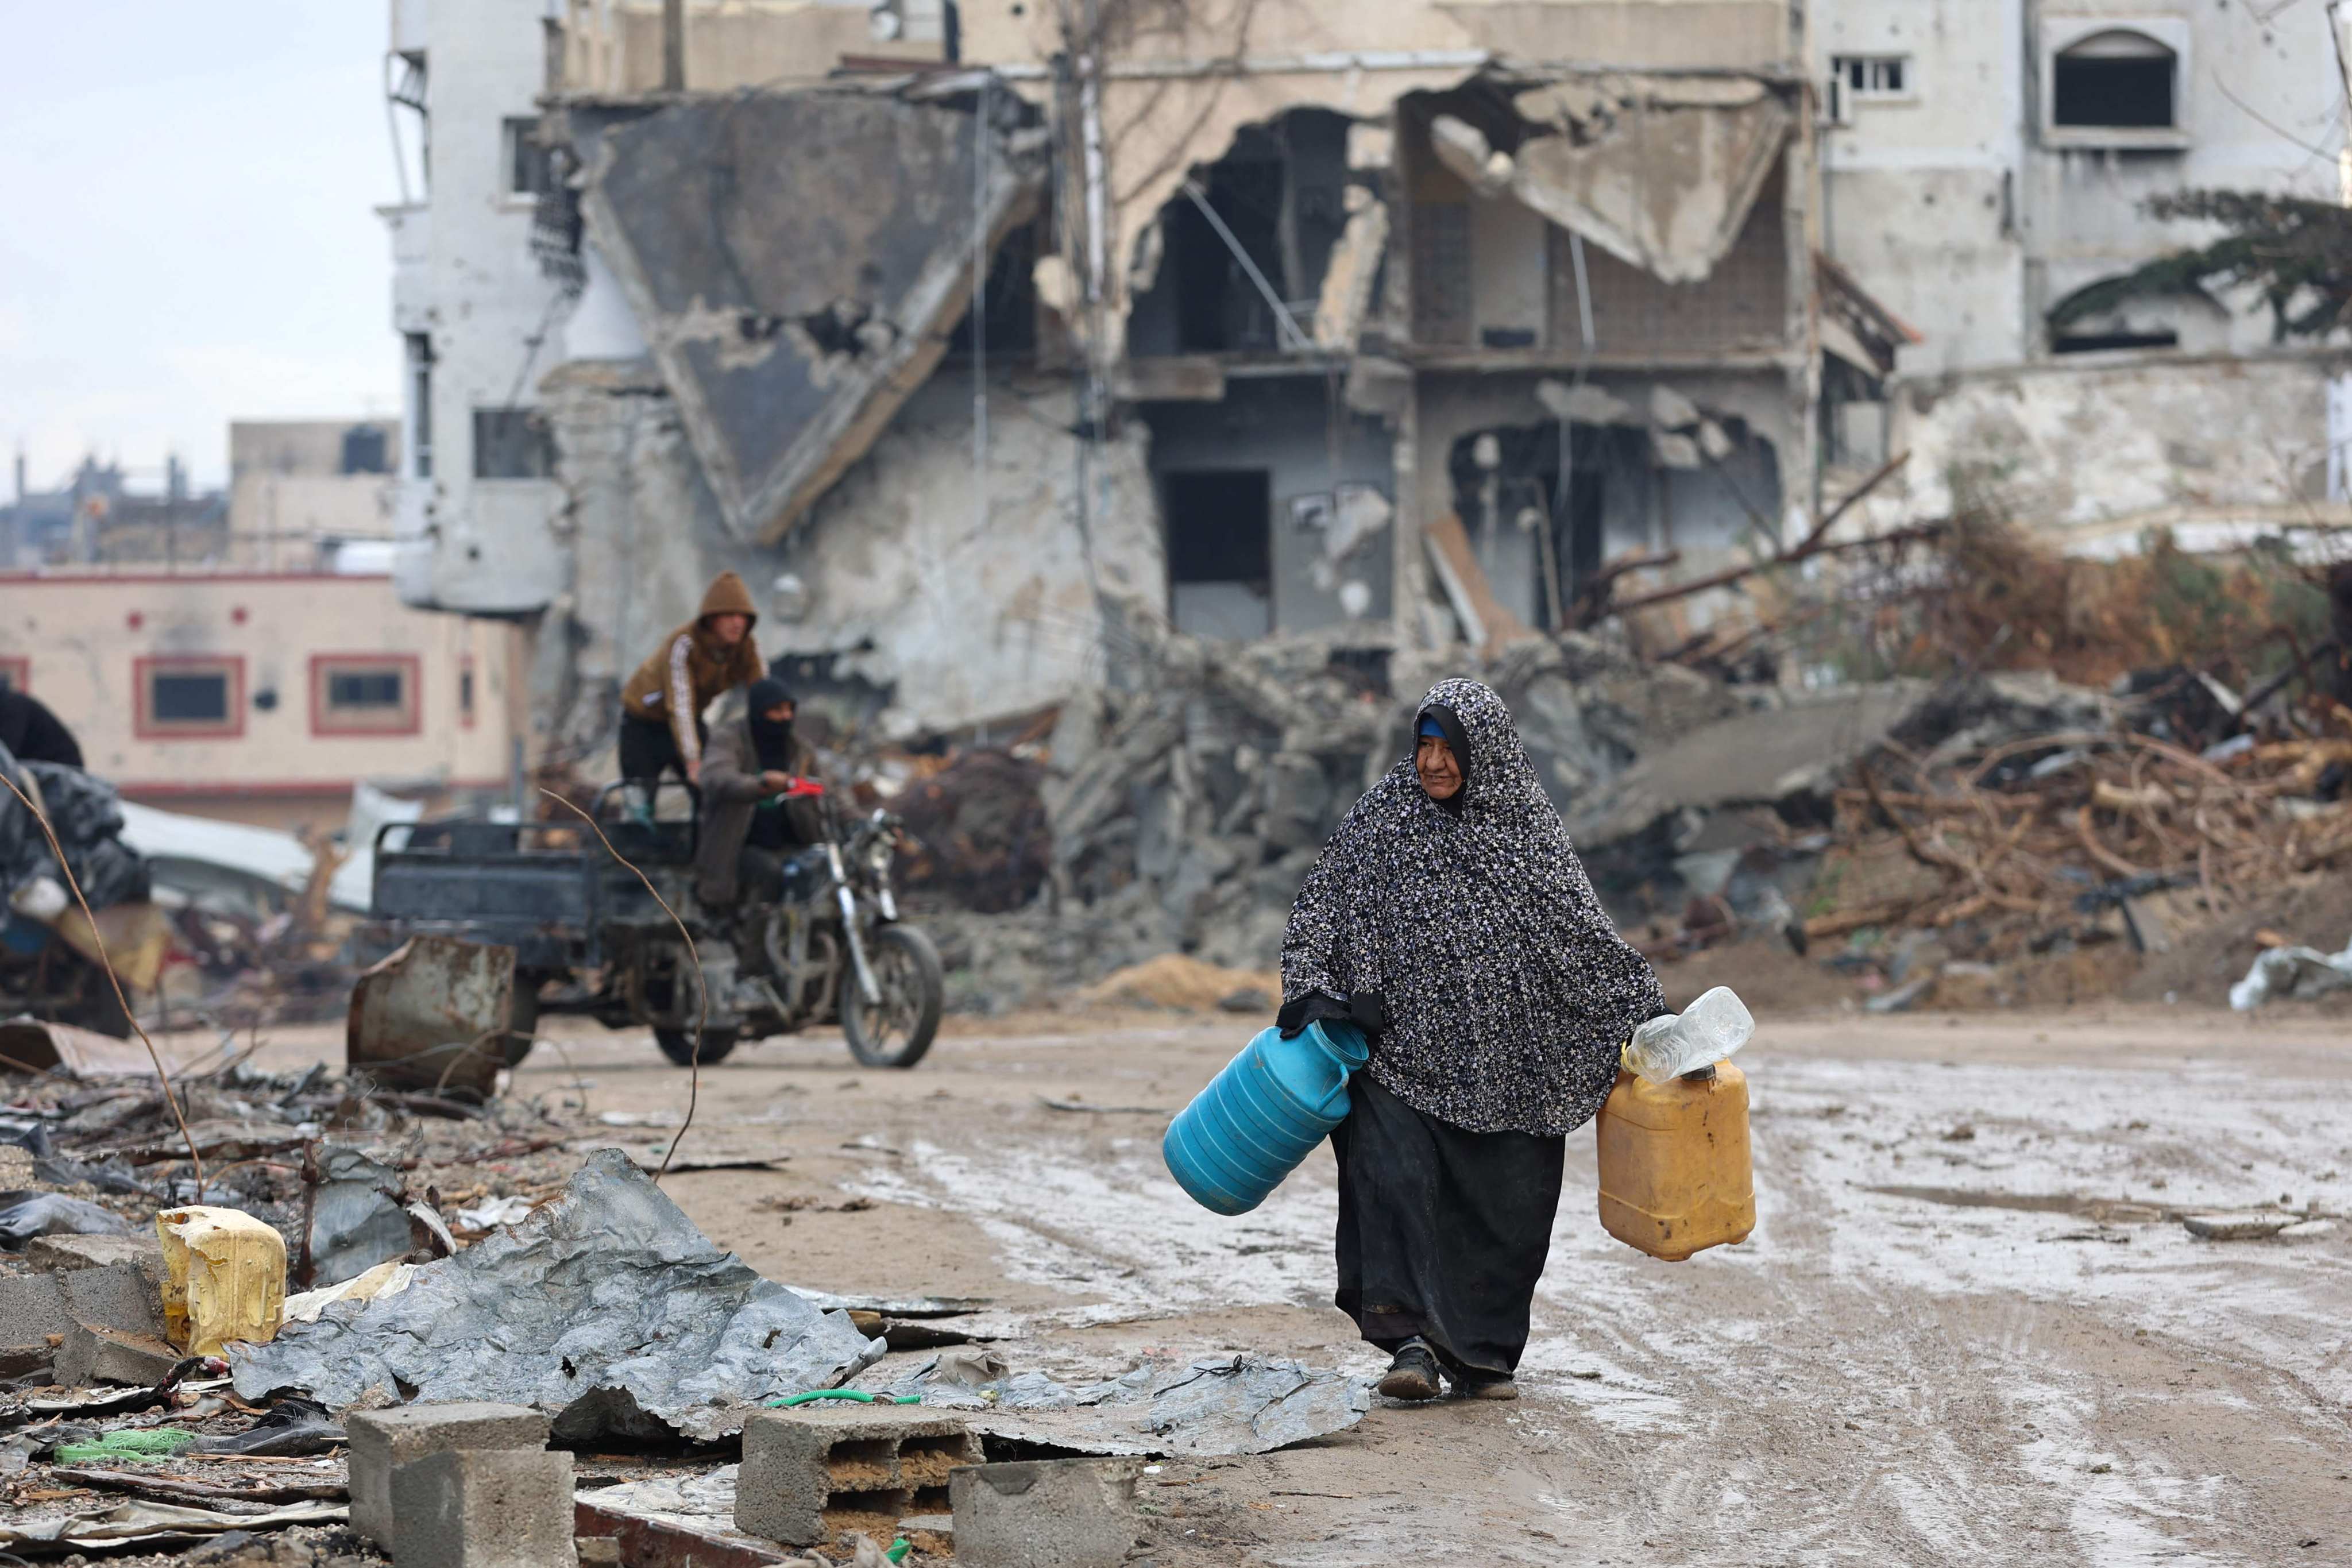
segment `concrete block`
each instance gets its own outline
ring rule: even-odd
[[[352,1529],[365,1538],[388,1546],[393,1540],[392,1479],[395,1469],[439,1452],[480,1450],[535,1450],[544,1448],[550,1433],[547,1416],[527,1406],[481,1403],[418,1404],[389,1410],[352,1413],[347,1420]]]
[[[117,1262],[64,1272],[54,1277],[60,1282],[69,1313],[79,1323],[136,1334],[162,1335],[163,1326],[161,1290],[138,1263]]]
[[[394,1525],[390,1547],[395,1568],[575,1568],[577,1561],[572,1455],[541,1449],[448,1449],[396,1467],[392,1474],[391,1504]]]
[[[1135,1492],[1142,1460],[1117,1458],[1012,1462],[958,1469],[951,1481],[955,1560],[965,1568],[1117,1568],[1141,1538],[1141,1522]]]
[[[59,1340],[75,1325],[59,1277],[47,1274],[0,1276],[0,1365],[14,1369],[5,1375],[20,1375],[49,1362],[55,1348],[51,1341]]]
[[[575,1538],[578,1562],[585,1568],[593,1568],[608,1564],[617,1568],[623,1561],[620,1540],[616,1537],[579,1536]]]
[[[25,1252],[26,1263],[38,1271],[65,1272],[124,1264],[135,1265],[160,1284],[164,1266],[160,1239],[151,1232],[134,1236],[86,1235],[58,1235],[32,1238]]]
[[[151,1234],[139,1237],[35,1237],[24,1245],[24,1260],[48,1274],[69,1274],[75,1269],[102,1269],[112,1262],[135,1262],[163,1278],[163,1243]]]
[[[55,1359],[53,1376],[59,1384],[84,1388],[100,1384],[119,1384],[150,1388],[161,1383],[183,1359],[178,1351],[155,1334],[127,1332],[109,1327],[76,1323],[67,1333]]]
[[[979,1441],[958,1419],[916,1406],[857,1405],[761,1411],[746,1423],[735,1514],[739,1530],[795,1546],[818,1545],[835,1535],[856,1530],[885,1542],[894,1539],[900,1518],[940,1511],[947,1503],[950,1471],[982,1460]]]

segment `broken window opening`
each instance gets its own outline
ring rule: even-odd
[[[1347,226],[1347,117],[1326,110],[1289,110],[1268,124],[1243,127],[1225,156],[1192,172],[1200,199],[1180,192],[1160,213],[1164,254],[1151,286],[1138,294],[1129,338],[1130,353],[1275,353],[1300,347],[1304,340],[1286,329],[1275,308],[1277,301],[1302,333],[1314,319],[1325,274]]]
[[[477,408],[473,414],[473,475],[477,479],[527,479],[552,478],[554,471],[554,448],[551,427],[538,410],[527,408]]]
[[[1454,441],[1448,463],[1456,512],[1497,593],[1507,594],[1507,584],[1516,584],[1521,602],[1508,605],[1531,626],[1559,630],[1579,585],[1599,572],[1604,556],[1604,505],[1612,446],[1619,433],[1609,427],[1573,423],[1564,445],[1559,425],[1549,423],[1475,432]],[[1557,603],[1541,580],[1546,570],[1557,572]],[[1492,463],[1481,463],[1481,445],[1494,443],[1484,454]],[[1564,458],[1568,480],[1562,485]]]
[[[551,150],[539,142],[541,120],[537,117],[508,117],[501,121],[505,191],[510,195],[536,197],[554,188],[558,183]]]
[[[429,334],[412,332],[404,335],[412,474],[417,480],[433,478],[433,437],[432,409],[434,353]]]
[[[2060,52],[2053,62],[2052,124],[2060,128],[2126,129],[2168,129],[2176,126],[2176,85],[2178,59],[2172,50],[2147,35],[2128,29],[2112,29],[2088,37]]]
[[[1037,300],[1033,278],[1038,253],[1040,225],[1029,223],[1012,231],[1000,245],[989,268],[983,292],[985,350],[990,354],[1029,355],[1035,352]],[[950,336],[949,353],[959,356],[971,354],[974,346],[972,312],[968,309]]]
[[[424,199],[430,188],[430,121],[427,108],[426,57],[421,53],[398,54],[387,61],[387,110],[394,158],[404,206]],[[403,123],[410,125],[411,136],[404,138]],[[415,146],[413,160],[407,143],[412,139]]]
[[[1832,58],[1827,101],[1830,122],[1842,126],[1853,125],[1854,107],[1866,102],[1906,102],[1915,96],[1911,61],[1908,56],[1841,56]]]
[[[1266,636],[1274,626],[1272,583],[1272,475],[1263,468],[1168,473],[1160,480],[1171,615],[1179,630],[1203,637],[1240,639]]]
[[[2053,334],[2052,351],[2055,355],[2128,350],[2174,349],[2179,346],[2179,332],[2168,328],[2147,331],[2121,331],[2100,333],[2071,333]]]

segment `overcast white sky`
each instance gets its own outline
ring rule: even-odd
[[[389,326],[390,244],[373,207],[398,197],[381,87],[389,22],[381,0],[0,0],[0,466],[21,446],[36,489],[54,487],[88,449],[125,462],[143,488],[158,483],[166,452],[179,452],[202,485],[224,482],[229,419],[391,413],[397,407],[398,343]]]

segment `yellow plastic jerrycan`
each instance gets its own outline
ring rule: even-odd
[[[1622,1069],[1597,1119],[1600,1220],[1611,1236],[1659,1258],[1679,1262],[1707,1247],[1746,1240],[1755,1225],[1747,1081],[1738,1067],[1724,1061],[1663,1084],[1653,1084]]]
[[[217,1355],[229,1342],[268,1342],[283,1320],[287,1253],[284,1238],[274,1227],[248,1214],[225,1207],[191,1206],[163,1211],[156,1216],[166,1271],[163,1298],[166,1337],[190,1355]]]

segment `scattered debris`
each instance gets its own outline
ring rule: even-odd
[[[418,1268],[399,1293],[328,1304],[313,1322],[288,1325],[272,1344],[234,1346],[230,1355],[239,1395],[252,1400],[293,1391],[341,1408],[372,1396],[419,1400],[489,1399],[547,1410],[561,1440],[604,1436],[712,1441],[740,1430],[742,1407],[759,1400],[832,1386],[878,1359],[887,1346],[860,1334],[844,1313],[824,1312],[711,1245],[625,1154],[610,1149],[591,1155],[557,1200],[452,1258]]]
[[[1150,1361],[1117,1379],[1074,1390],[1034,1372],[971,1382],[971,1362],[937,1359],[880,1391],[895,1396],[919,1395],[927,1406],[971,1411],[973,1426],[985,1433],[1092,1455],[1206,1456],[1265,1453],[1351,1427],[1370,1410],[1370,1382],[1245,1353],[1176,1365]]]
[[[2255,1240],[2274,1237],[2297,1222],[2300,1216],[2286,1213],[2264,1212],[2189,1214],[2182,1216],[2182,1224],[2190,1235],[2207,1240]]]

